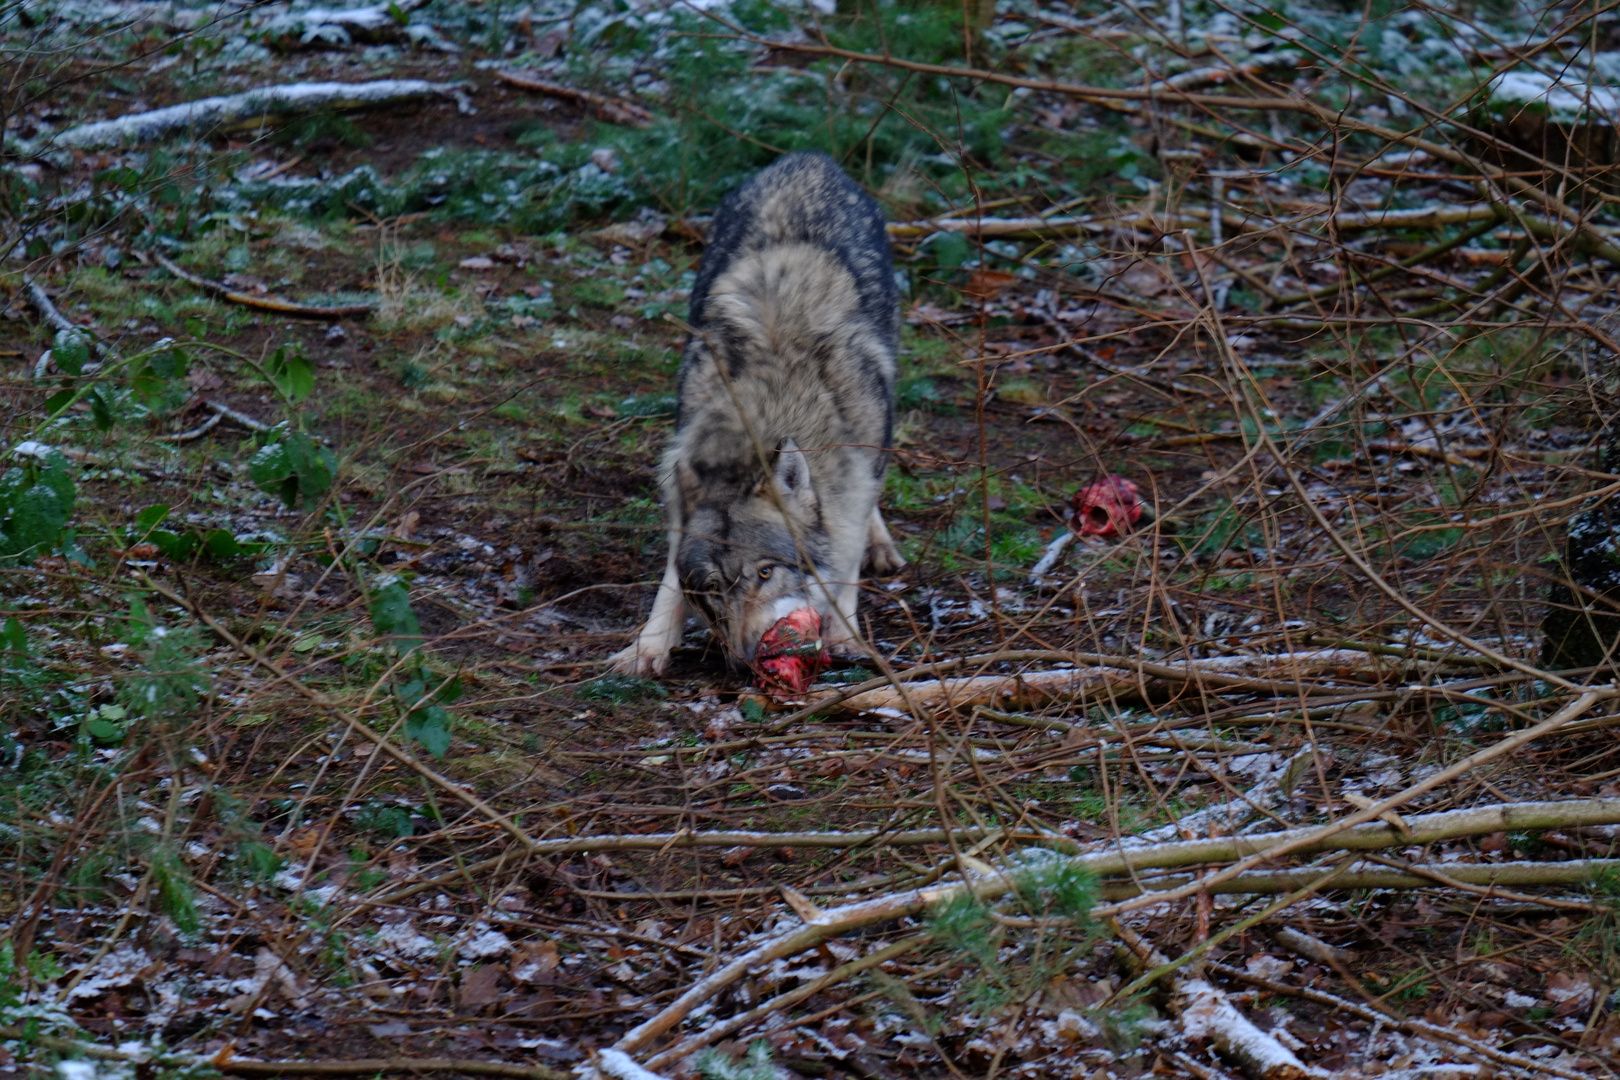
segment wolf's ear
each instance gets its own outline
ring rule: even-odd
[[[781,441],[776,452],[773,479],[779,492],[788,503],[809,509],[815,506],[816,498],[806,455],[790,437]]]

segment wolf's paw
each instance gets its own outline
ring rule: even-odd
[[[905,567],[906,561],[892,542],[886,539],[882,542],[868,545],[863,566],[863,575],[873,577],[891,577]]]
[[[610,657],[608,661],[609,669],[618,674],[646,677],[662,676],[667,670],[669,663],[669,653],[644,649],[638,641]]]

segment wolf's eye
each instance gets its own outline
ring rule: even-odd
[[[759,567],[758,574],[759,580],[766,580],[770,579],[774,571],[774,567],[770,565]]]

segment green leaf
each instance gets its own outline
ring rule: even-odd
[[[75,391],[68,389],[63,389],[47,398],[44,404],[44,409],[47,414],[53,416],[65,409],[71,404],[75,396]]]
[[[54,491],[68,513],[72,511],[76,498],[76,486],[69,472],[69,461],[58,449],[47,448],[35,458],[43,466],[38,468],[37,477],[39,483]]]
[[[442,759],[449,748],[451,740],[449,728],[450,714],[439,705],[428,705],[409,714],[405,724],[407,736],[419,742],[436,758]]]
[[[160,352],[155,353],[148,359],[148,366],[154,375],[161,379],[168,381],[184,378],[188,369],[188,358],[184,351],[177,347],[171,347]]]
[[[293,467],[284,443],[276,442],[262,448],[249,460],[249,475],[255,484],[267,490],[293,474]]]
[[[148,535],[147,539],[171,562],[187,562],[195,552],[200,542],[198,534],[194,531],[178,534],[165,530],[155,530]]]
[[[945,268],[954,268],[962,266],[968,259],[974,256],[975,250],[973,243],[962,233],[953,232],[938,234],[937,238],[930,246],[938,266]]]
[[[203,541],[204,548],[209,558],[219,561],[239,557],[245,553],[242,546],[228,530],[216,529],[208,533]]]
[[[14,616],[7,619],[0,631],[0,654],[0,666],[15,666],[28,657],[29,651],[25,628]]]
[[[143,644],[155,626],[155,621],[145,600],[139,595],[130,596],[130,613],[128,617],[125,633],[132,645]]]
[[[123,730],[117,725],[101,719],[90,719],[85,725],[88,733],[96,740],[102,742],[113,742],[122,739],[124,735]]]
[[[314,365],[302,353],[297,343],[290,342],[280,346],[265,364],[265,371],[278,391],[292,403],[302,402],[314,389]]]
[[[403,582],[395,581],[374,592],[369,609],[374,627],[380,635],[392,637],[401,651],[407,652],[421,645],[421,632],[419,623],[410,604],[408,591]],[[413,701],[421,696],[422,690],[419,685],[412,697]]]
[[[295,641],[292,646],[294,652],[302,654],[313,650],[324,642],[323,636],[318,633],[314,633],[305,636]]]
[[[140,511],[136,516],[134,522],[135,529],[138,535],[144,535],[166,520],[171,512],[171,508],[164,504],[154,504]]]
[[[409,20],[408,14],[400,8],[395,0],[390,0],[385,9],[390,17],[399,25],[403,26],[407,24]]]
[[[38,548],[53,548],[69,516],[71,504],[65,506],[56,491],[42,483],[27,489],[15,501],[6,529],[10,537],[12,553],[22,553]]]
[[[104,389],[100,385],[91,389],[87,396],[91,410],[92,422],[97,429],[103,431],[110,430],[114,423],[114,417]]]
[[[62,330],[57,333],[53,342],[52,357],[57,367],[68,375],[78,376],[91,356],[90,337],[81,330]]]

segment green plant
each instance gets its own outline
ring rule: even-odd
[[[450,747],[452,715],[445,707],[462,695],[459,678],[438,678],[429,674],[419,652],[422,641],[420,625],[409,601],[409,593],[403,581],[388,576],[373,584],[370,609],[373,626],[378,634],[388,637],[406,659],[402,673],[393,683],[393,695],[405,718],[405,730],[408,737],[420,743],[437,758],[442,758]]]
[[[708,1049],[696,1056],[695,1063],[700,1075],[707,1080],[777,1080],[779,1073],[773,1062],[769,1043],[764,1040],[755,1040],[749,1046],[743,1057],[739,1061],[716,1049]]]
[[[929,931],[939,947],[968,961],[974,973],[962,984],[961,999],[991,1011],[1029,998],[1059,972],[1072,966],[1089,951],[1099,932],[1089,916],[1098,896],[1094,876],[1072,861],[1045,851],[1032,850],[1022,853],[1020,866],[1012,872],[1012,893],[998,906],[1015,908],[1028,925],[1001,917],[1000,911],[966,891],[935,907],[929,914]]]
[[[68,529],[77,494],[66,457],[55,448],[33,441],[24,441],[11,454],[19,462],[0,474],[0,565],[24,560],[65,546],[72,547],[72,538]]]
[[[655,680],[636,676],[609,674],[583,684],[576,692],[576,696],[586,701],[607,701],[617,703],[630,703],[651,698],[664,698],[668,692]]]

